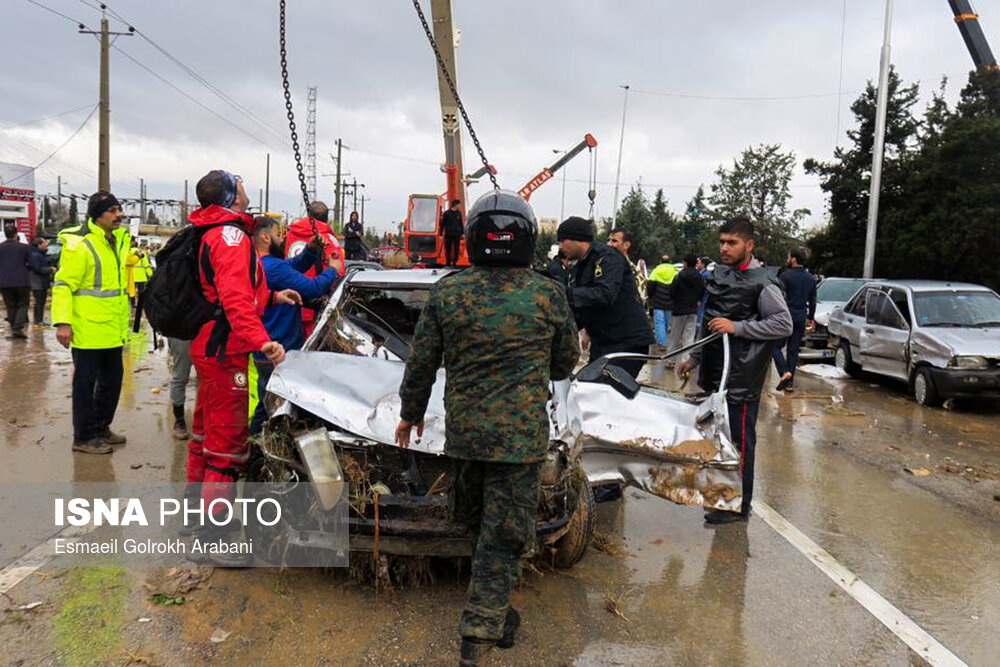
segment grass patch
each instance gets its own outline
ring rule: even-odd
[[[69,667],[107,664],[121,651],[124,625],[123,612],[126,593],[125,574],[122,568],[89,567],[72,569],[65,577],[62,589],[66,594],[59,612],[53,622],[57,656]]]

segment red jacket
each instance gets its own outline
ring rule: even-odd
[[[290,225],[286,239],[286,257],[290,258],[299,255],[314,235],[313,228],[313,222],[319,235],[329,244],[325,247],[324,260],[334,259],[339,261],[333,265],[339,276],[345,275],[344,258],[344,251],[337,238],[328,224],[321,221],[311,221],[307,216]],[[303,308],[302,313],[303,322],[311,322],[314,318],[314,314],[311,308]],[[314,265],[303,274],[313,279],[318,274]]]
[[[199,274],[204,295],[212,303],[221,303],[226,321],[231,329],[225,341],[225,355],[244,354],[258,350],[271,339],[261,321],[269,296],[265,274],[247,232],[252,228],[253,222],[250,216],[214,205],[194,210],[188,218],[194,226],[201,226],[230,222],[234,224],[212,228],[202,237]],[[215,328],[226,324],[210,321],[203,326],[192,343],[191,353],[200,356],[215,356],[217,351],[210,355],[206,349]],[[204,259],[207,252],[211,276],[206,276]]]

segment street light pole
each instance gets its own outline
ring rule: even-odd
[[[886,0],[884,35],[880,58],[880,67],[872,163],[872,168],[863,272],[863,277],[872,279],[874,272],[874,265],[880,190],[885,140],[889,72],[890,68],[890,48],[891,26],[894,0]]]
[[[617,212],[619,191],[621,167],[625,124],[626,118],[628,94],[630,89],[630,85],[623,85],[618,87],[623,88],[625,92],[623,104],[623,108],[619,147],[617,165],[613,203],[613,215],[612,228],[616,222]]]

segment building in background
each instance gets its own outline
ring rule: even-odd
[[[35,236],[37,227],[37,209],[35,201],[35,191],[34,168],[26,165],[0,162],[0,220],[4,224],[10,221],[15,221],[22,242],[29,243]]]

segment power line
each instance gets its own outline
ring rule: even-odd
[[[277,138],[284,142],[285,137],[284,132],[271,125],[259,117],[252,111],[228,95],[197,72],[176,57],[138,28],[137,28],[105,3],[105,7],[110,14],[119,21],[135,29],[135,33],[175,64],[204,87],[240,113],[250,119]],[[79,0],[85,4],[85,0]]]
[[[26,0],[31,4],[35,5],[47,11],[71,22],[78,26],[84,26],[83,22],[56,10],[41,3],[36,0]]]
[[[44,159],[28,171],[12,180],[7,182],[7,184],[22,178],[29,173],[33,173],[45,164],[60,151],[74,139],[90,120],[98,109],[98,105],[94,105],[91,111],[84,120],[70,136],[57,148]]]
[[[88,104],[76,108],[50,115],[38,118],[14,125],[3,128],[0,128],[0,132],[5,132],[9,130],[18,128],[56,118],[71,114],[82,110],[91,108],[93,104]]]
[[[845,91],[841,90],[837,92],[799,95],[753,96],[722,96],[690,94],[686,93],[650,90],[633,88],[631,92],[646,95],[683,99],[709,101],[769,102],[774,101],[786,101],[820,99],[854,94],[860,91]]]
[[[213,115],[240,132],[257,142],[263,145],[275,148],[273,145],[251,133],[216,111],[212,109],[165,78],[140,61],[135,58],[123,50],[119,47],[112,45],[115,50],[147,72],[171,88]],[[275,150],[283,150],[283,146]]]

